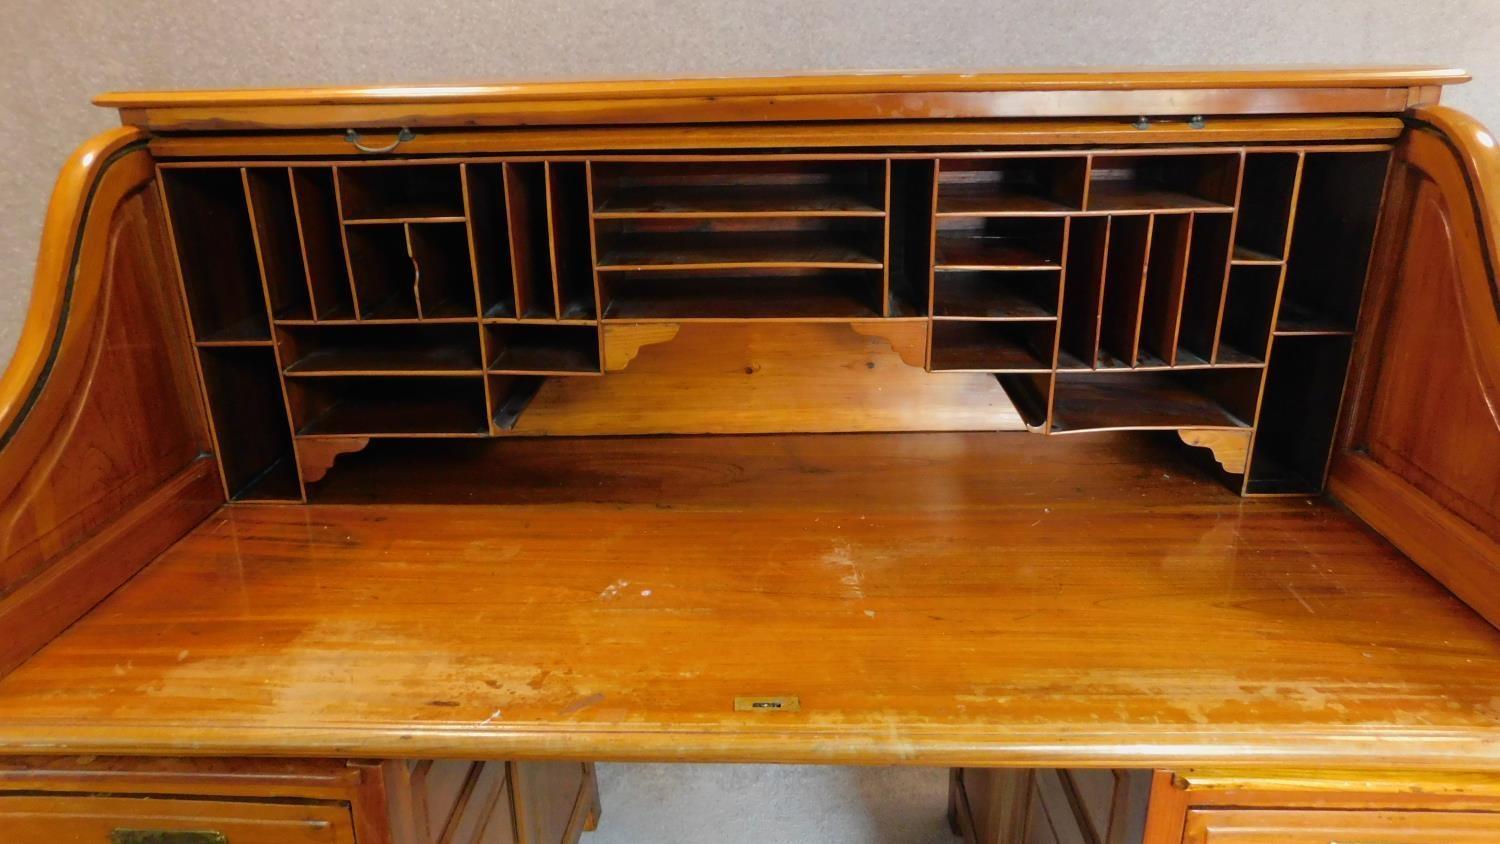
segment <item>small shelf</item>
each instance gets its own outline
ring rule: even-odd
[[[1056,269],[1061,265],[1057,258],[1040,251],[1026,241],[1002,237],[940,236],[937,245],[936,270],[1021,270]]]
[[[286,384],[293,395],[293,407],[298,409],[297,436],[418,436],[422,437],[483,436],[490,432],[482,376],[428,377],[379,377],[347,376],[339,377],[290,379]]]
[[[502,323],[485,326],[490,359],[488,370],[491,374],[588,375],[601,374],[598,328],[592,325],[543,325],[519,323]]]
[[[1107,213],[1182,211],[1233,213],[1239,179],[1240,159],[1239,153],[1208,153],[1204,154],[1167,154],[1103,155],[1092,159],[1087,211]]]
[[[1174,191],[1127,182],[1104,182],[1095,184],[1091,189],[1089,200],[1089,210],[1093,212],[1114,213],[1134,212],[1151,213],[1176,211],[1180,212],[1191,211],[1201,213],[1230,213],[1234,210],[1232,204],[1213,201]]]
[[[742,267],[831,268],[879,269],[884,265],[878,252],[870,246],[833,240],[816,234],[769,232],[729,232],[708,234],[692,232],[639,235],[631,242],[618,244],[604,253],[599,259],[598,268],[605,271],[660,269],[695,270]]]
[[[1245,429],[1249,425],[1212,398],[1192,389],[1182,379],[1184,373],[1126,372],[1060,373],[1057,377],[1053,399],[1052,433],[1112,430],[1171,430],[1189,428]]]
[[[602,281],[606,319],[640,321],[738,320],[857,319],[880,317],[880,278],[877,272],[840,270],[771,270],[705,275],[678,273],[618,273]]]
[[[1087,160],[1084,156],[944,159],[940,161],[936,212],[939,217],[960,217],[1053,216],[1078,213],[1081,209],[1087,173]]]
[[[358,374],[374,375],[479,374],[483,372],[477,330],[471,325],[418,325],[279,328],[283,361],[289,361],[284,371],[288,376],[307,377]]]
[[[1298,336],[1344,336],[1353,334],[1352,327],[1333,317],[1318,313],[1298,303],[1290,301],[1283,301],[1279,312],[1274,333],[1279,336],[1289,335]]]
[[[347,224],[384,223],[400,223],[420,221],[465,221],[465,211],[459,166],[455,164],[427,165],[415,164],[338,165],[336,169],[343,221]]]
[[[978,218],[950,217],[939,220],[935,253],[935,265],[938,270],[1021,270],[1054,269],[1061,267],[1064,218]]]
[[[944,271],[936,274],[934,281],[933,314],[937,319],[952,318],[1003,320],[1043,320],[1056,319],[1057,313],[1060,274],[1054,271],[999,273],[964,271]]]
[[[794,217],[884,217],[885,170],[884,161],[767,160],[763,161],[605,162],[594,163],[595,215],[596,220]]]
[[[675,186],[626,188],[602,200],[593,215],[598,219],[748,217],[883,217],[885,212],[876,196],[807,185],[743,186]]]
[[[1055,321],[1014,322],[951,320],[933,322],[932,329],[930,370],[935,371],[959,371],[1005,373],[1034,373],[1051,371],[1052,348],[1056,327]]]
[[[1232,262],[1239,265],[1278,265],[1282,263],[1282,259],[1276,256],[1262,252],[1247,246],[1237,245],[1233,248]]]

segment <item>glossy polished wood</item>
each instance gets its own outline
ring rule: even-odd
[[[161,237],[151,161],[139,132],[118,129],[86,143],[65,165],[48,213],[31,308],[20,344],[0,384],[0,673],[9,669],[117,586],[214,508],[223,499],[204,492],[213,468],[196,465],[207,444],[193,373],[185,357],[187,342],[179,300],[159,282],[170,273],[170,258]]]
[[[825,75],[727,79],[408,86],[115,93],[96,97],[95,104],[121,110],[124,122],[157,130],[464,126],[629,123],[756,122],[782,120],[890,119],[1131,115],[1358,113],[1402,111],[1433,87],[1467,81],[1463,71],[1431,67],[1350,69],[1138,70],[1054,70],[995,73],[838,73]]]
[[[1500,155],[1492,135],[1474,120],[1448,109],[1433,107],[1417,112],[1418,123],[1399,147],[1393,196],[1367,308],[1372,312],[1357,348],[1351,420],[1333,471],[1333,492],[1487,618],[1500,625],[1500,459],[1500,285],[1493,269],[1500,254]],[[1423,356],[1380,353],[1412,343],[1421,344]]]
[[[1245,503],[1141,438],[1035,439],[1016,449],[1017,434],[454,442],[450,461],[429,460],[424,478],[370,450],[355,457],[327,498],[370,501],[393,470],[422,505],[227,507],[0,685],[0,749],[10,752],[254,753],[993,764],[1184,764],[1230,758],[1241,764],[1500,769],[1494,703],[1500,695],[1500,635],[1342,511],[1306,499]],[[798,693],[800,713],[733,712],[734,696]]]

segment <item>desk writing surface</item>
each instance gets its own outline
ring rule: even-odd
[[[423,447],[424,459],[392,461],[380,445],[339,465],[313,506],[231,506],[220,511],[0,684],[0,752],[507,757],[977,764],[1299,764],[1500,769],[1500,635],[1359,522],[1328,501],[1300,498],[1243,501],[1148,437],[1113,435],[1038,440],[1019,433],[519,440]],[[801,711],[735,711],[736,696],[797,695]]]

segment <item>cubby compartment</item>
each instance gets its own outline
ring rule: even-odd
[[[478,314],[466,227],[461,223],[421,223],[406,225],[410,264],[415,275],[417,317],[425,319],[475,318]]]
[[[924,316],[928,314],[928,287],[932,264],[932,217],[936,160],[927,159],[894,159],[890,161],[887,252],[888,278],[888,316]]]
[[[597,314],[588,199],[588,179],[585,163],[564,162],[546,164],[549,204],[552,257],[559,304],[558,317],[565,319],[591,319]]]
[[[1347,374],[1353,338],[1347,336],[1277,336],[1273,342],[1245,491],[1252,494],[1316,494],[1323,489]]]
[[[558,313],[555,280],[552,268],[546,166],[542,163],[508,163],[503,165],[505,209],[509,231],[509,246],[514,284],[513,296],[516,316],[529,319],[555,319]]]
[[[1176,365],[1200,365],[1213,362],[1226,290],[1232,237],[1233,221],[1228,215],[1195,214],[1193,218],[1176,358]]]
[[[995,216],[1051,214],[1058,215],[1081,211],[1088,172],[1087,159],[1081,156],[977,158],[944,159],[940,161],[936,212],[940,216]]]
[[[1092,369],[1095,365],[1100,339],[1104,286],[1104,276],[1111,232],[1111,217],[1078,217],[1071,222],[1063,284],[1063,300],[1059,330],[1061,335],[1058,362],[1059,369]]]
[[[938,318],[954,317],[1001,320],[1023,320],[1056,318],[1058,314],[1061,274],[1055,270],[1005,272],[959,271],[946,270],[934,274],[933,315]]]
[[[1245,429],[1251,424],[1261,371],[1244,369],[1171,371],[1059,372],[1054,386],[1051,432],[1056,434],[1109,430],[1172,430],[1188,428]]]
[[[1141,313],[1141,323],[1137,344],[1137,366],[1176,365],[1176,353],[1192,238],[1193,218],[1191,214],[1160,214],[1153,217],[1153,221]]]
[[[1136,363],[1146,279],[1147,262],[1152,239],[1153,219],[1150,215],[1116,217],[1110,221],[1110,235],[1104,274],[1103,309],[1097,366],[1101,368],[1133,367]]]
[[[1087,207],[1090,211],[1111,213],[1186,210],[1229,213],[1233,211],[1240,175],[1240,157],[1238,153],[1100,155],[1093,157],[1090,170]]]
[[[465,163],[462,169],[467,188],[468,204],[467,209],[469,233],[480,312],[484,317],[509,318],[517,315],[510,242],[508,230],[504,165]]]
[[[1277,329],[1277,334],[1348,334],[1354,330],[1369,263],[1389,159],[1389,152],[1309,152],[1305,156],[1294,227]]]
[[[1052,269],[1061,265],[1066,219],[1054,217],[1032,218],[947,217],[937,220],[936,269],[981,270],[1013,270]]]
[[[1219,360],[1220,364],[1236,362],[1261,362],[1265,360],[1271,333],[1281,275],[1281,267],[1277,265],[1236,265],[1231,269],[1219,347]]]
[[[882,160],[735,160],[725,161],[641,162],[601,162],[593,164],[594,216],[599,219],[788,216],[856,216],[879,217],[884,215],[885,166]]]
[[[349,226],[346,231],[347,242],[357,313],[360,319],[371,320],[398,319],[409,320],[418,318],[416,269],[410,254],[406,224],[390,224]]]
[[[264,346],[237,348],[203,348],[198,351],[216,443],[216,452],[227,492],[231,500],[301,500],[302,493],[275,355],[271,348]]]
[[[443,220],[462,222],[464,218],[464,201],[459,166],[455,164],[376,164],[366,165],[338,166],[336,170],[343,219],[347,224],[371,221]]]
[[[326,437],[411,436],[437,437],[452,436],[483,436],[490,433],[484,376],[462,376],[438,377],[337,376],[287,379],[286,385],[297,435]]]
[[[337,205],[333,172],[330,168],[294,167],[291,171],[292,194],[303,254],[314,319],[321,320],[351,319],[355,316],[352,297],[352,289]]]
[[[1024,321],[964,320],[935,320],[931,327],[930,371],[977,371],[1001,373],[1037,373],[1051,371],[1057,324],[1051,319]]]
[[[492,374],[487,376],[487,387],[490,403],[490,416],[493,430],[497,432],[512,430],[529,404],[545,381],[545,377],[533,375]]]
[[[753,267],[840,269],[882,269],[884,250],[884,229],[882,219],[823,217],[759,217],[745,218],[596,220],[600,268],[603,272],[654,269],[690,271]]]
[[[591,325],[548,325],[517,323],[498,323],[485,326],[486,353],[489,372],[505,374],[582,375],[601,373],[598,327]]]
[[[478,332],[473,324],[401,325],[372,325],[282,326],[277,331],[283,365],[288,376],[303,377],[356,374],[481,374],[484,369]]]
[[[1294,152],[1282,153],[1247,153],[1245,160],[1235,241],[1234,261],[1262,263],[1280,262],[1285,258],[1300,165],[1300,155]]]
[[[160,173],[195,340],[201,343],[264,341],[270,339],[270,329],[243,177],[238,168],[183,168],[163,168]]]
[[[245,181],[261,268],[272,317],[276,319],[306,319],[312,316],[311,298],[306,276],[294,205],[290,172],[282,168],[250,168],[245,171]]]
[[[802,268],[747,268],[702,272],[652,271],[615,272],[606,274],[600,281],[606,320],[779,319],[880,318],[882,279],[878,270],[833,270]]]

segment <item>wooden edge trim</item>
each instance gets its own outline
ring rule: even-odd
[[[1399,117],[1232,117],[1211,120],[1201,129],[1192,129],[1185,121],[1159,122],[1142,131],[1125,119],[965,121],[892,121],[880,126],[880,143],[903,147],[1072,145],[1085,143],[1129,146],[1167,144],[1238,143],[1298,144],[1323,142],[1388,141],[1399,137],[1406,126]],[[525,154],[564,153],[595,149],[611,149],[607,157],[677,149],[836,149],[869,147],[872,135],[869,123],[835,122],[678,127],[651,126],[567,127],[521,127],[494,130],[474,129],[457,132],[421,132],[402,146],[402,155]],[[281,134],[184,134],[153,136],[150,151],[157,158],[357,157],[361,154],[338,133],[307,131]],[[395,135],[375,130],[370,142],[394,140]]]
[[[615,100],[641,97],[682,98],[803,94],[934,93],[1008,91],[1086,91],[1237,88],[1403,87],[1460,84],[1472,78],[1465,70],[1432,66],[1358,68],[1276,67],[1252,68],[1024,69],[984,72],[874,72],[842,71],[803,75],[629,80],[547,81],[500,84],[452,84],[314,87],[310,88],[110,92],[93,98],[95,106],[122,109],[201,105],[290,105],[411,104]]]
[[[62,556],[42,574],[0,602],[0,677],[13,670],[220,506],[222,496],[216,468],[211,456],[200,456],[141,501]]]
[[[145,133],[133,127],[121,127],[99,134],[78,147],[63,165],[51,196],[44,222],[30,302],[16,350],[0,378],[0,449],[11,439],[45,385],[48,374],[60,351],[76,277],[81,242],[94,194],[104,174],[116,160],[147,139]]]
[[[1188,787],[1170,771],[1158,770],[1152,773],[1143,844],[1178,844],[1182,843],[1189,805]]]
[[[1487,620],[1500,628],[1500,546],[1478,529],[1366,455],[1346,451],[1335,458],[1329,489],[1336,498]]]

